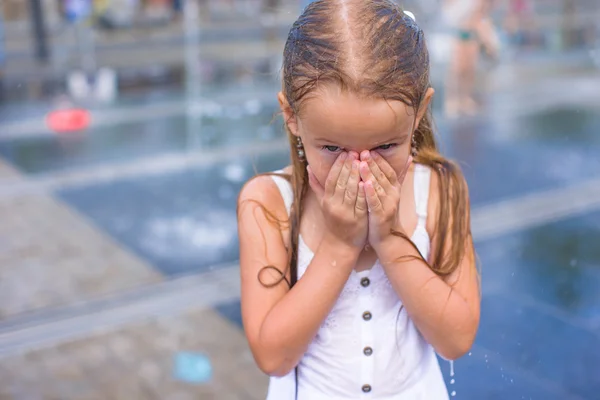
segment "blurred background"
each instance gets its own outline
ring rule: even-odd
[[[288,147],[276,103],[283,45],[289,28],[308,0],[0,0],[0,399],[265,399],[267,380],[255,367],[244,338],[240,319],[237,235],[235,207],[238,190],[254,173],[278,169],[288,164]],[[473,232],[482,269],[482,319],[476,343],[469,354],[451,365],[441,362],[452,399],[598,399],[600,379],[600,101],[600,3],[596,0],[488,0],[476,53],[466,57],[453,36],[452,13],[440,0],[407,0],[402,3],[427,33],[432,62],[432,82],[436,90],[434,112],[443,152],[461,163],[471,190]],[[472,90],[465,98],[453,95],[457,76]]]

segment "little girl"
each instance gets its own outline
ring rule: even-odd
[[[280,171],[255,177],[241,191],[238,203],[243,323],[257,365],[271,377],[267,400],[425,399],[434,400],[449,398],[435,354],[452,361],[466,353],[473,343],[479,320],[479,285],[470,230],[468,190],[458,167],[438,154],[433,134],[429,106],[434,92],[429,83],[429,59],[423,33],[416,23],[390,0],[318,0],[310,4],[292,27],[284,49],[283,86],[278,96],[291,146],[292,165]]]

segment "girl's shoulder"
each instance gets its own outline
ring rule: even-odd
[[[280,171],[259,174],[253,177],[246,182],[240,191],[238,198],[238,219],[248,206],[253,209],[257,206],[267,211],[267,213],[271,213],[278,219],[283,220],[287,218],[287,209],[279,187],[273,178],[274,176],[279,177],[284,180],[289,181],[291,174],[291,167],[287,167]]]

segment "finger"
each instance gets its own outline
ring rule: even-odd
[[[381,155],[376,152],[372,152],[371,154],[375,162],[383,173],[390,184],[394,185],[398,182],[398,178],[395,171],[385,159]],[[409,159],[411,158],[413,157],[409,157]]]
[[[358,184],[358,190],[355,207],[355,216],[360,217],[367,215],[368,208],[364,186],[364,182],[360,181]]]
[[[344,199],[344,204],[354,207],[356,203],[359,189],[359,166],[359,162],[355,160],[352,161],[351,171],[346,187]]]
[[[359,168],[360,176],[363,182],[365,182],[368,180],[375,180],[375,178],[372,173],[366,161],[360,161]]]
[[[369,213],[379,213],[382,209],[382,204],[373,184],[373,181],[370,180],[365,182],[364,187],[365,195],[367,203]]]
[[[335,192],[336,187],[338,178],[348,154],[346,152],[342,152],[338,157],[334,163],[329,173],[325,183],[325,189],[324,193],[328,196],[333,196]]]
[[[339,175],[338,180],[336,186],[335,193],[333,197],[338,203],[343,203],[348,182],[351,173],[353,161],[351,158],[347,158],[345,162]]]
[[[374,152],[365,152],[364,157],[364,161],[366,161],[377,184],[381,186],[384,189],[385,193],[390,193],[394,190],[393,183],[394,182],[390,182],[387,177],[379,166],[379,165],[375,160],[373,156],[377,153]],[[377,188],[377,185],[374,186]]]
[[[376,192],[379,196],[385,196],[386,192],[375,177],[368,164],[366,161],[361,161],[360,167],[360,171],[361,177],[364,182],[370,181]]]

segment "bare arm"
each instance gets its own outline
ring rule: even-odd
[[[380,256],[389,279],[411,318],[421,333],[440,355],[447,359],[456,359],[468,352],[472,345],[478,328],[480,312],[480,300],[479,283],[471,237],[465,239],[464,257],[455,272],[445,279],[438,276],[422,261],[409,259],[406,255],[420,257],[415,249],[402,238],[392,236],[382,248]],[[430,237],[435,230],[435,222],[433,216],[437,215],[438,179],[436,174],[432,174],[428,227]],[[446,249],[451,247],[451,239],[446,242]],[[431,248],[430,254],[435,254],[435,248]]]
[[[346,224],[336,221],[339,230],[327,229],[314,257],[303,276],[292,289],[283,281],[272,287],[264,286],[278,279],[277,273],[262,272],[262,284],[258,278],[260,271],[266,266],[273,266],[282,271],[286,271],[288,259],[283,237],[290,232],[280,230],[283,225],[274,223],[265,212],[265,207],[280,221],[287,221],[285,207],[275,185],[269,177],[260,177],[249,183],[240,194],[238,215],[242,293],[242,314],[246,335],[258,366],[268,375],[285,375],[296,366],[336,301],[355,264],[363,245],[350,245],[358,234],[366,238],[366,203],[363,196],[364,220],[364,232],[360,233],[353,212]],[[336,185],[336,181],[332,181],[332,190],[343,189],[339,200],[343,202],[346,183],[356,187],[355,197],[358,191],[358,171],[353,179],[349,178],[350,168],[342,162],[337,172],[344,185]],[[339,203],[334,211],[345,212]]]
[[[279,376],[286,374],[295,367],[315,336],[320,326],[331,310],[336,301],[356,262],[357,254],[351,251],[345,251],[334,240],[325,238],[321,243],[305,274],[290,291],[286,287],[276,288],[279,293],[286,292],[276,297],[263,292],[274,289],[257,287],[256,276],[251,273],[243,280],[243,296],[246,331],[255,358],[260,368],[267,374]],[[262,268],[256,264],[243,266],[245,272]]]
[[[467,244],[466,255],[454,275],[446,281],[437,275],[421,261],[415,260],[406,261],[405,255],[420,257],[415,249],[401,237],[387,243],[382,249],[381,262],[391,283],[409,315],[423,336],[443,358],[452,360],[463,356],[471,347],[477,331],[479,320],[479,299],[478,280],[475,267],[472,247]],[[397,261],[400,257],[405,257],[402,261]]]
[[[366,195],[370,210],[369,217],[369,239],[377,253],[391,283],[411,318],[421,333],[440,355],[448,359],[455,359],[467,352],[473,343],[478,326],[480,302],[478,277],[475,265],[473,246],[471,237],[463,238],[464,256],[457,268],[451,276],[444,280],[437,275],[421,260],[417,250],[405,239],[391,234],[392,230],[403,231],[398,216],[401,186],[404,179],[404,174],[399,180],[394,170],[386,161],[375,153],[371,156],[365,153],[361,163],[361,173],[365,180]],[[437,177],[434,173],[431,186],[432,192],[430,207],[434,209],[429,215],[437,215],[435,199],[439,198],[439,186]],[[448,236],[444,250],[446,254],[451,247],[453,238]],[[468,192],[460,193],[468,204]],[[467,206],[467,215],[461,216],[468,224],[469,218]],[[435,247],[430,254],[435,254]],[[435,226],[429,231],[435,231]],[[445,235],[450,233],[440,232]]]

